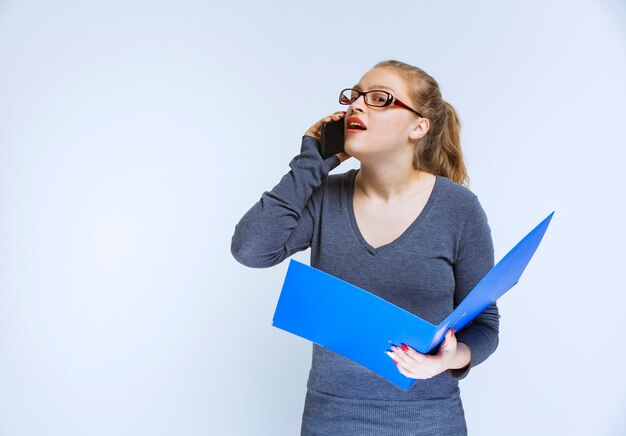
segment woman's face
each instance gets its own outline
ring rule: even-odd
[[[362,95],[349,106],[344,118],[346,130],[345,143],[345,151],[360,160],[387,159],[395,155],[399,156],[407,154],[412,154],[415,141],[425,134],[424,127],[424,120],[409,110],[397,106],[377,107],[371,107],[365,104]],[[362,92],[378,89],[387,91],[409,106],[415,106],[409,96],[403,79],[392,70],[378,67],[371,70],[365,74],[354,88]],[[354,117],[358,118],[358,122],[367,129],[361,130],[350,127],[351,122],[356,121]]]

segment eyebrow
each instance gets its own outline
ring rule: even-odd
[[[395,92],[395,90],[387,86],[374,84],[373,86],[372,84],[372,89],[384,89]],[[362,89],[358,84],[353,86],[353,89],[362,90]]]

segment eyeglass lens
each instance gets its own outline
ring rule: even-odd
[[[390,94],[384,91],[379,91],[377,90],[364,93],[360,93],[359,91],[351,89],[347,89],[342,92],[340,99],[341,104],[349,105],[358,99],[361,94],[364,94],[365,103],[371,106],[381,107],[385,106],[390,98]]]

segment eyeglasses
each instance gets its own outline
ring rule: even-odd
[[[341,91],[339,98],[339,103],[345,105],[350,105],[356,101],[363,94],[365,104],[371,107],[377,107],[398,106],[409,110],[421,117],[424,117],[419,113],[399,100],[390,93],[382,90],[371,90],[366,92],[362,92],[351,88],[346,88]]]

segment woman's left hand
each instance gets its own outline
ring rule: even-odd
[[[392,351],[386,352],[395,362],[400,372],[407,377],[415,379],[429,379],[449,369],[463,368],[469,364],[471,355],[468,347],[462,343],[458,343],[453,330],[448,330],[437,354],[433,355],[423,354],[403,344],[402,347],[392,346]]]

